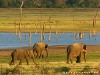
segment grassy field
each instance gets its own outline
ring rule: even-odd
[[[32,31],[30,32],[35,32],[35,31],[37,27],[37,32],[40,32],[41,30],[41,26],[44,25],[45,25],[45,32],[49,32],[50,26],[51,24],[51,31],[54,32],[55,32],[56,29],[58,32],[79,31],[88,31],[92,30],[93,24],[93,19],[96,14],[96,11],[98,10],[97,16],[96,19],[96,23],[95,28],[98,33],[100,30],[100,9],[38,9],[34,8],[35,9],[23,9],[22,21],[21,30],[23,32],[27,32]],[[18,31],[20,20],[20,9],[14,8],[5,9],[1,8],[0,11],[0,31],[5,32],[16,32],[16,30]]]
[[[85,74],[89,75],[93,74],[91,75],[99,75],[100,71],[100,64],[99,60],[100,62],[99,56],[100,58],[100,53],[88,53],[87,58],[87,62],[85,63],[82,58],[82,62],[78,64],[76,62],[75,64],[75,59],[74,59],[74,63],[72,64],[66,64],[66,55],[64,54],[59,54],[61,55],[55,54],[50,54],[48,58],[47,59],[43,58],[44,59],[38,59],[38,58],[34,60],[38,63],[38,66],[35,65],[32,61],[33,60],[30,60],[30,64],[28,65],[26,65],[26,62],[23,62],[23,65],[18,65],[17,66],[18,62],[17,60],[16,65],[10,66],[9,63],[11,59],[11,58],[7,56],[3,57],[1,55],[0,60],[0,73],[3,74],[11,75],[15,74],[28,75],[33,75],[31,74],[38,75],[42,75],[40,74],[47,75],[62,75],[64,73],[73,73],[68,75],[71,75],[75,73],[75,72],[82,75],[86,75]]]
[[[11,66],[10,67],[9,63],[11,60],[11,59],[10,55],[12,51],[10,50],[12,49],[6,50],[4,50],[0,51],[0,73],[2,74],[11,75],[15,74],[26,75],[34,75],[32,74],[37,75],[61,75],[65,74],[72,75],[76,73],[78,73],[75,75],[99,75],[100,73],[100,46],[98,45],[99,46],[95,45],[89,45],[87,46],[88,50],[86,58],[87,60],[87,62],[85,63],[82,55],[82,61],[81,63],[77,63],[75,62],[76,60],[77,59],[73,58],[73,64],[69,63],[70,64],[66,64],[66,58],[67,56],[66,51],[66,47],[68,46],[63,45],[65,46],[50,46],[48,49],[48,51],[49,55],[47,59],[43,58],[39,59],[40,58],[36,58],[35,60],[38,65],[37,67],[34,63],[33,63],[31,59],[30,60],[29,65],[26,65],[26,63],[25,59],[22,65],[18,65],[19,61],[16,61],[16,64]],[[32,49],[31,48],[33,47],[29,47],[29,48],[27,46],[27,49]],[[22,49],[26,49],[26,46],[25,48]]]

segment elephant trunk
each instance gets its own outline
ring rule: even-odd
[[[84,60],[86,63],[86,51],[83,52],[84,56]]]
[[[46,59],[48,56],[48,45],[46,43],[45,48],[47,54]]]
[[[48,52],[46,48],[47,57],[46,55],[46,59],[48,56]]]

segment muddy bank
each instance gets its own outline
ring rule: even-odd
[[[66,54],[66,50],[68,46],[69,45],[56,45],[52,46],[49,46],[48,49],[49,54]],[[32,49],[32,46],[28,46],[26,47],[22,47],[14,48],[0,49],[0,56],[9,56],[13,50],[20,48],[24,49],[28,49],[28,50]],[[100,45],[87,45],[87,49],[88,53],[93,53],[91,52],[96,53],[100,53]]]

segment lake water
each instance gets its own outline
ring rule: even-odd
[[[47,33],[45,33],[45,39],[42,41],[47,43],[51,46],[52,45],[67,45],[71,44],[75,42],[82,42],[88,45],[90,44],[91,45],[100,45],[100,33],[97,33],[94,37],[93,35],[90,39],[89,37],[89,33],[85,33],[84,32],[83,39],[77,39],[76,41],[75,37],[75,33],[62,33],[55,35],[57,36],[56,38],[54,33],[51,34],[51,39],[52,40],[48,41],[49,34]],[[22,33],[21,37],[22,35],[22,40],[19,40],[18,35],[15,35],[15,33],[0,33],[0,48],[5,48],[16,47],[31,46],[35,43],[40,41],[40,33],[37,33],[36,36],[33,32],[31,35],[32,35],[31,41],[32,39],[30,46],[28,42],[29,41],[28,37],[30,36],[28,35],[30,34],[26,33],[26,40],[25,37],[25,33]]]

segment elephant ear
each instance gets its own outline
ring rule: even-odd
[[[48,45],[46,43],[45,48],[48,48]]]
[[[84,45],[83,48],[84,49],[86,50],[86,48],[87,50],[86,45]]]
[[[83,45],[83,53],[86,53],[87,50],[86,45]]]
[[[81,45],[85,51],[87,49],[85,44],[83,43],[81,43]]]

